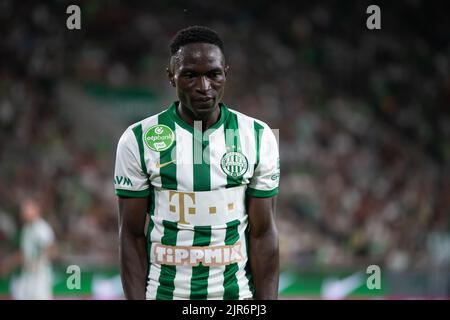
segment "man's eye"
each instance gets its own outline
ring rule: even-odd
[[[222,73],[218,71],[216,72],[214,72],[210,73],[210,77],[216,78],[222,75]]]
[[[193,73],[185,73],[183,76],[186,78],[194,78],[196,75]]]

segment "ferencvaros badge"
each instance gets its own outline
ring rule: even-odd
[[[228,152],[224,154],[221,160],[221,167],[224,173],[235,178],[243,176],[246,172],[248,168],[248,161],[244,154],[240,152],[236,152]]]

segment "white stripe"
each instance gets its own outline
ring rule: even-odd
[[[193,149],[192,134],[175,123],[176,145],[176,162],[177,191],[193,191]]]
[[[210,268],[209,272],[208,283],[208,293],[207,300],[223,299],[224,289],[224,278],[225,266],[218,266],[216,267]],[[212,229],[211,232],[211,242],[210,246],[221,246],[225,245],[226,225],[224,228]]]
[[[176,274],[174,279],[174,283],[173,300],[181,300],[190,299],[191,287],[192,270],[193,270],[191,266],[176,266]],[[187,245],[192,245],[194,237],[194,231],[191,229],[182,229],[180,224],[179,226],[180,228],[177,235],[177,244],[182,246]]]
[[[161,271],[161,266],[156,263],[151,263],[150,268],[148,279],[147,287],[146,300],[155,300],[156,298],[157,289],[159,286],[159,278]],[[162,221],[158,221],[156,214],[157,207],[155,205],[155,215],[151,217],[154,222],[154,226],[150,236],[151,236],[152,245],[150,252],[150,261],[155,261],[154,248],[156,243],[161,243],[161,239],[164,233],[164,229]]]
[[[245,229],[247,225],[247,217],[241,221],[241,223],[238,228],[238,231],[240,236],[240,240],[242,244],[242,251],[245,255],[246,258],[242,261],[238,263],[238,271],[236,274],[239,290],[239,300],[250,298],[253,296],[250,290],[248,278],[247,279],[245,268],[248,258],[246,254],[247,252],[247,245],[245,237]]]
[[[237,116],[238,125],[239,131],[239,135],[241,147],[241,151],[246,157],[248,161],[248,167],[247,171],[244,176],[245,183],[247,183],[249,178],[253,175],[254,165],[256,162],[256,142],[254,130],[254,120],[251,118],[240,113],[236,112]]]
[[[279,172],[277,165],[279,158],[279,153],[278,144],[274,132],[267,126],[265,126],[263,133],[261,137],[260,154],[260,161],[258,165],[257,171],[257,178],[253,179],[250,182],[249,187],[259,190],[272,190],[277,187],[278,187],[279,181],[278,179],[272,179],[273,175],[278,174]]]
[[[193,157],[193,149],[192,134],[175,123],[175,130],[177,142],[176,147],[176,162],[177,190],[182,191],[193,191],[193,165],[192,161]],[[190,298],[190,290],[192,274],[192,267],[186,266],[176,266],[176,274],[174,280],[174,287],[173,298],[174,300]],[[182,225],[178,225],[180,228],[177,235],[177,246],[188,246],[193,245],[194,233],[192,227],[184,229]],[[189,210],[186,206],[185,211]],[[186,217],[188,214],[186,211]]]
[[[227,151],[226,148],[224,129],[224,124],[218,128],[210,135],[209,140],[210,162],[211,189],[214,190],[226,187],[227,183],[227,175],[222,171],[220,163],[223,156]]]

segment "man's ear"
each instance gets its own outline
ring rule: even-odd
[[[226,65],[224,69],[225,77],[227,77],[229,69],[229,65]]]
[[[173,72],[171,72],[169,68],[166,68],[166,72],[170,83],[174,88],[175,86],[174,76]]]

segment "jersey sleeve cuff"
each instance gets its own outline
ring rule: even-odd
[[[253,197],[264,198],[266,198],[274,196],[278,194],[278,187],[275,188],[271,190],[259,190],[248,187],[246,191],[246,194]]]
[[[143,198],[148,197],[150,193],[150,189],[140,190],[142,191],[136,191],[119,189],[115,189],[115,192],[117,196],[129,197],[134,198]]]

